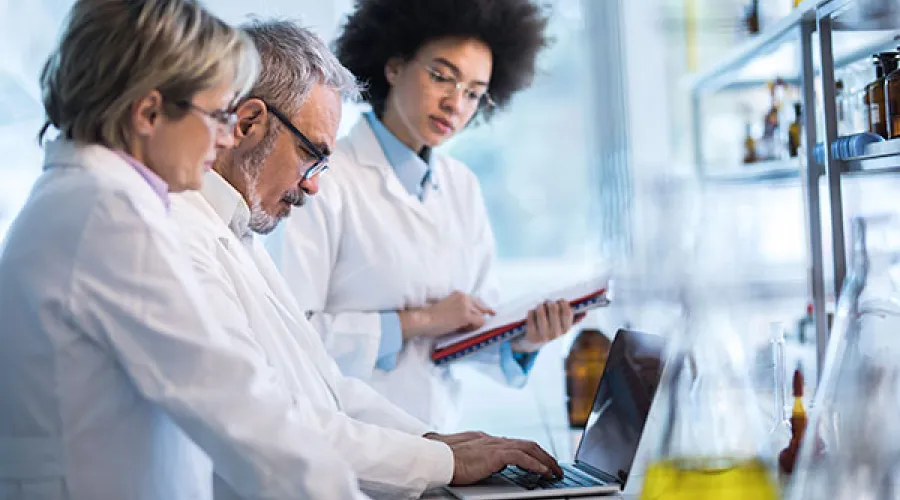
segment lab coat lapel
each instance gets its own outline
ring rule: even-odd
[[[320,376],[335,406],[339,407],[337,393],[332,380],[326,376],[328,372],[322,362],[322,357],[328,355],[321,349],[317,349],[315,344],[309,340],[308,335],[318,335],[311,326],[298,316],[300,309],[296,304],[291,294],[284,289],[285,285],[274,264],[256,237],[251,234],[246,235],[246,241],[242,241],[232,231],[232,227],[224,228],[219,238],[220,241],[238,261],[240,268],[247,271],[243,273],[255,289],[261,291],[269,305],[277,314],[277,321],[281,321],[292,337],[297,342]],[[209,201],[218,194],[215,189],[209,189],[213,186],[207,183],[202,191],[202,198],[212,212],[210,215],[217,220],[222,220]],[[213,181],[224,182],[224,179],[209,179]],[[209,176],[218,175],[210,172]]]
[[[433,228],[437,228],[437,222],[425,205],[407,191],[400,182],[387,159],[377,138],[366,120],[361,118],[352,129],[348,137],[354,156],[355,163],[362,166],[375,169],[380,173],[383,180],[383,186],[387,193],[396,198],[410,208],[413,213]]]

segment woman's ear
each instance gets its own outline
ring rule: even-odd
[[[131,107],[131,119],[134,132],[139,135],[149,135],[155,126],[162,112],[163,100],[162,96],[158,90],[153,90],[146,95],[133,103]]]
[[[385,70],[385,77],[387,81],[391,86],[395,85],[397,79],[403,70],[405,62],[400,57],[394,57],[389,59],[385,65],[384,72]]]

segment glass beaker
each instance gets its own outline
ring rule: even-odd
[[[640,500],[725,500],[743,498],[766,500],[778,498],[778,490],[772,474],[772,458],[766,442],[767,430],[762,420],[746,360],[743,343],[731,327],[727,312],[722,308],[699,304],[693,299],[688,306],[686,325],[671,340],[671,349],[654,405],[659,405],[663,416],[661,428],[648,444],[649,460],[641,493]]]
[[[853,219],[851,267],[842,289],[820,381],[789,496],[793,500],[829,498],[834,500],[865,499],[877,500],[898,498],[900,494],[900,429],[895,423],[900,410],[900,248],[900,225],[894,215]]]

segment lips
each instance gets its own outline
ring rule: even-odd
[[[443,134],[448,134],[453,132],[454,128],[451,122],[443,118],[438,117],[434,116],[430,116],[431,121],[438,130]]]

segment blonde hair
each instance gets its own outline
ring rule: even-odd
[[[47,120],[39,134],[39,142],[51,124],[67,139],[88,143],[97,143],[123,150],[129,141],[131,105],[152,91],[157,89],[163,97],[165,114],[177,118],[188,111],[184,105],[198,92],[230,81],[236,93],[235,102],[249,92],[259,72],[259,57],[250,38],[242,31],[228,25],[208,12],[196,0],[77,0],[70,11],[58,47],[46,62],[40,78]]]

